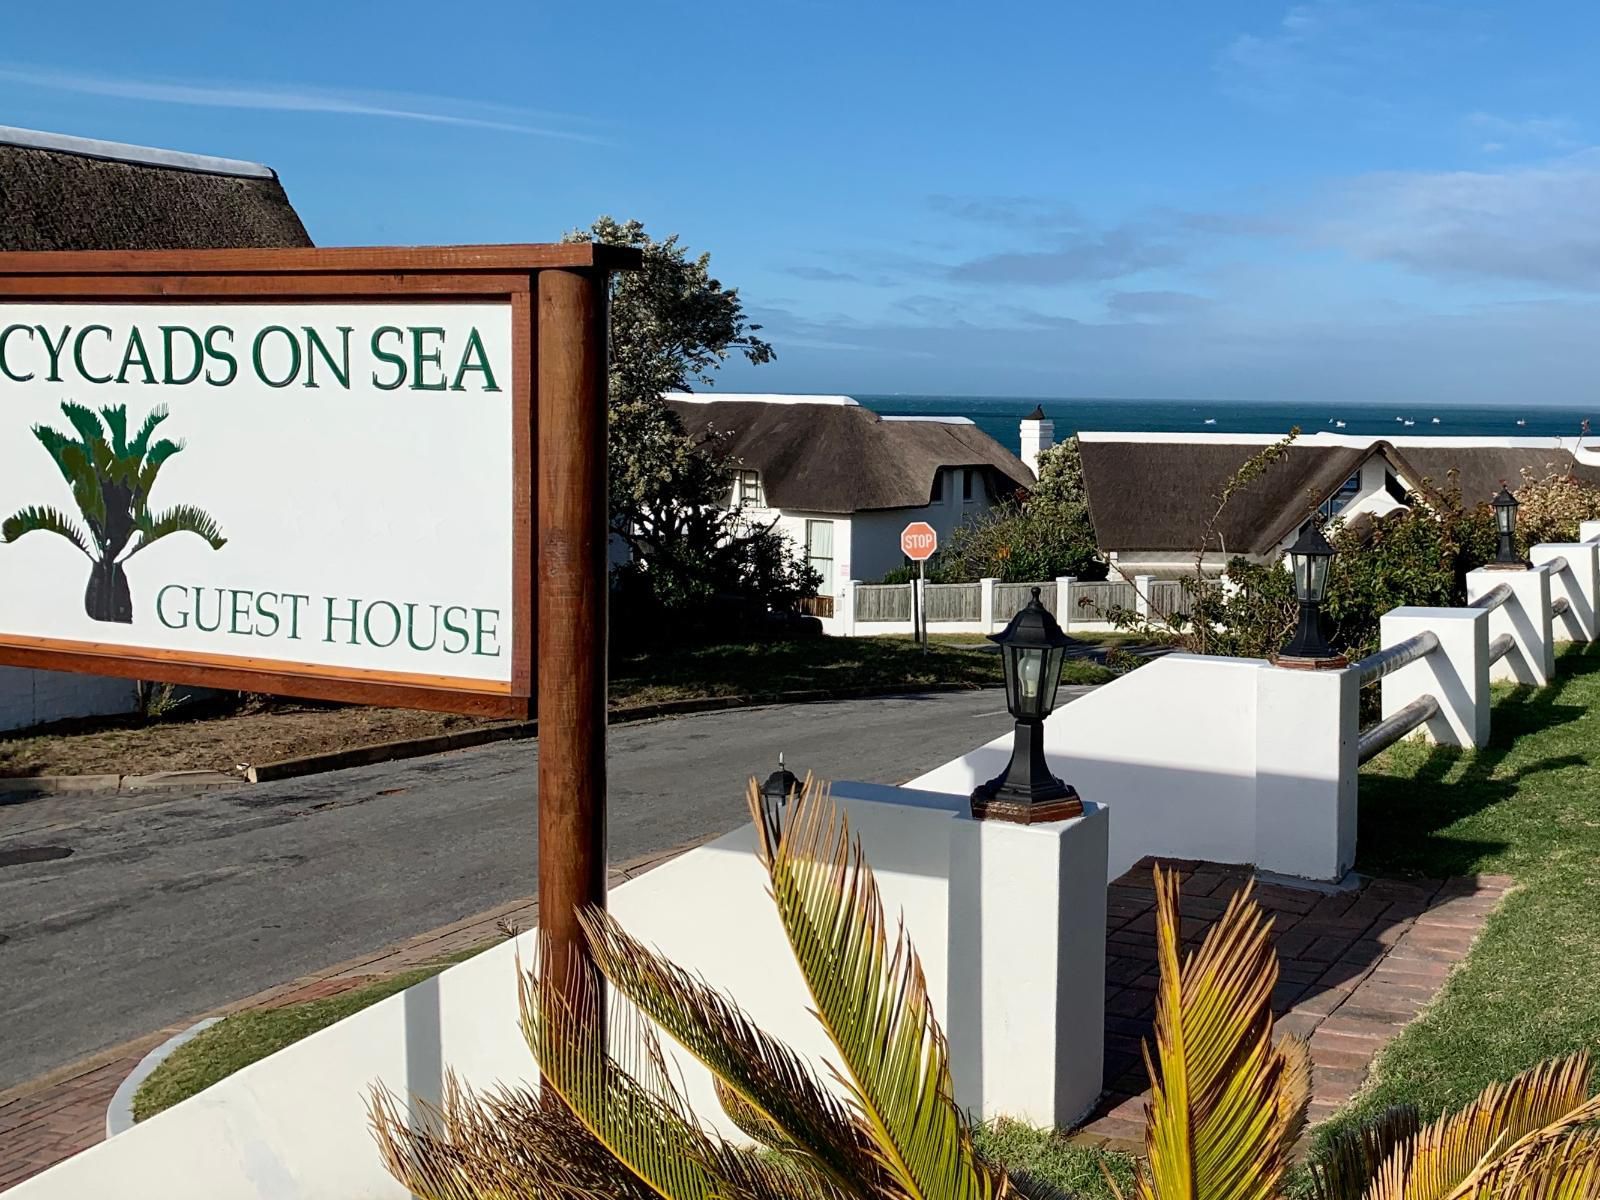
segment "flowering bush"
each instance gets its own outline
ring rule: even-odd
[[[1600,518],[1600,489],[1565,473],[1553,471],[1542,478],[1536,478],[1525,472],[1523,483],[1513,492],[1520,505],[1517,516],[1518,540],[1526,546],[1546,542],[1572,542],[1578,540],[1580,521]]]

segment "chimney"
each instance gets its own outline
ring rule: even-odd
[[[1020,422],[1020,458],[1030,469],[1037,480],[1039,473],[1039,454],[1054,445],[1054,425],[1044,412],[1041,405],[1037,407]]]

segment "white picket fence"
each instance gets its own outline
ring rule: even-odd
[[[1147,620],[1152,614],[1148,599],[1159,586],[1151,577],[1141,576],[1134,581],[1080,581],[1070,576],[1030,583],[1010,583],[991,578],[972,583],[940,584],[914,581],[902,584],[869,584],[854,580],[833,599],[830,615],[820,617],[826,633],[838,636],[904,635],[912,632],[913,592],[921,588],[921,605],[931,633],[997,633],[1029,602],[1033,588],[1039,588],[1041,603],[1052,612],[1065,630],[1110,631],[1118,627],[1111,618],[1115,610],[1128,610]]]

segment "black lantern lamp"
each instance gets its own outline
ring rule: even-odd
[[[1278,657],[1279,665],[1299,668],[1326,669],[1345,666],[1348,660],[1336,654],[1323,637],[1321,625],[1321,607],[1326,598],[1330,563],[1335,552],[1320,529],[1311,522],[1288,552],[1291,560],[1296,597],[1299,604],[1299,620],[1294,636]]]
[[[780,751],[777,770],[770,774],[760,788],[761,808],[768,827],[776,837],[781,833],[783,808],[792,797],[798,795],[802,788],[802,782],[785,766],[783,755]]]
[[[1502,487],[1492,502],[1498,538],[1497,550],[1495,560],[1487,566],[1497,569],[1526,569],[1529,564],[1515,555],[1514,538],[1519,503],[1502,481]]]
[[[1013,753],[1004,773],[976,789],[971,796],[971,816],[1029,824],[1069,819],[1083,813],[1077,791],[1050,773],[1044,757],[1043,723],[1054,707],[1066,647],[1073,643],[1040,601],[1040,588],[1033,588],[1031,601],[1014,616],[1004,631],[989,638],[1001,648],[1008,710],[1015,719]]]

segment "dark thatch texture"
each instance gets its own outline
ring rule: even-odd
[[[1285,460],[1230,498],[1206,550],[1228,554],[1265,555],[1293,531],[1373,455],[1382,455],[1403,485],[1430,499],[1450,489],[1453,469],[1463,504],[1470,506],[1490,500],[1504,481],[1517,488],[1526,473],[1540,478],[1557,471],[1600,485],[1600,470],[1577,463],[1569,452],[1554,450],[1545,444],[1511,447],[1396,446],[1377,439],[1364,447],[1302,443],[1290,446]],[[1263,444],[1213,441],[1101,441],[1080,439],[1086,491],[1100,549],[1107,551],[1195,552],[1221,493],[1245,461],[1263,448]]]
[[[277,178],[245,177],[101,158],[60,150],[0,144],[0,251],[24,251],[115,249],[131,250],[304,247],[313,244]]]
[[[929,504],[936,472],[942,468],[971,467],[983,469],[991,496],[1006,497],[1033,486],[1031,471],[1017,458],[972,424],[884,419],[865,407],[827,404],[789,404],[733,400],[710,402],[668,401],[692,436],[714,445],[745,468],[758,470],[767,502],[776,508],[840,514],[869,510],[922,507]]]

